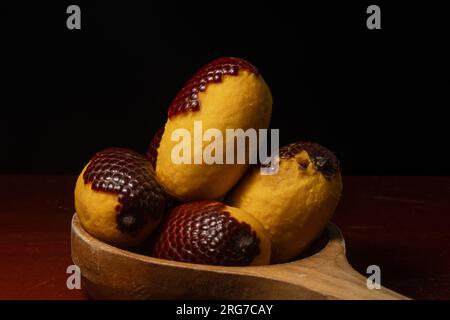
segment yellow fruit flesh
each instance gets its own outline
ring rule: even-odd
[[[128,247],[136,245],[143,241],[157,226],[158,221],[149,221],[139,232],[131,234],[124,233],[117,229],[116,217],[117,213],[115,209],[118,204],[118,195],[94,190],[93,191],[90,184],[85,184],[83,176],[86,166],[78,178],[75,189],[75,208],[84,229],[96,238],[113,245],[124,247]]]
[[[258,170],[251,171],[233,190],[227,198],[226,203],[244,210],[252,215],[261,222],[270,235],[272,243],[272,263],[285,262],[296,257],[318,237],[331,217],[338,203],[342,189],[342,184],[340,174],[336,174],[331,180],[327,180],[314,166],[306,152],[302,151],[293,158],[281,160],[278,175],[260,175]],[[310,163],[305,170],[299,166],[299,163]]]
[[[260,254],[252,261],[250,265],[266,265],[270,263],[271,251],[271,246],[270,237],[268,233],[264,228],[262,224],[251,215],[241,209],[233,207],[227,206],[224,210],[230,213],[230,215],[236,219],[240,222],[244,222],[250,225],[251,229],[256,232],[257,235],[260,240]]]
[[[176,115],[167,121],[158,151],[158,156],[156,166],[157,177],[159,182],[169,194],[182,201],[188,201],[206,199],[217,199],[225,195],[231,187],[235,184],[248,168],[248,164],[194,164],[194,121],[202,121],[203,134],[208,128],[215,128],[221,131],[223,137],[224,159],[226,154],[226,137],[225,130],[241,128],[245,130],[249,128],[259,129],[268,127],[270,121],[272,105],[272,98],[269,89],[262,77],[241,69],[238,76],[224,76],[222,83],[210,83],[206,91],[199,94],[200,110]],[[174,164],[171,157],[173,147],[180,141],[171,141],[172,132],[180,128],[188,129],[192,138],[191,149],[191,164]],[[210,142],[203,142],[202,149],[203,151]]]

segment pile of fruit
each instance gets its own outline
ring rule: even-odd
[[[338,204],[342,189],[342,184],[338,161],[333,153],[324,147],[312,142],[296,142],[280,148],[278,173],[271,175],[261,175],[259,165],[238,164],[174,163],[170,155],[177,142],[172,140],[172,133],[181,127],[194,135],[194,122],[201,121],[204,129],[214,128],[224,133],[227,128],[256,129],[268,129],[272,110],[272,97],[269,89],[258,70],[248,62],[241,59],[228,57],[216,59],[202,68],[183,88],[170,105],[165,126],[156,133],[145,156],[127,149],[113,148],[98,152],[85,167],[78,178],[75,189],[75,207],[83,228],[95,237],[109,244],[131,250],[138,245],[149,244],[144,253],[154,257],[192,263],[229,266],[263,265],[290,261],[303,252],[322,232]],[[224,157],[228,148],[224,145]],[[190,156],[195,157],[195,149]]]

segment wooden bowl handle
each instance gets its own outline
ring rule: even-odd
[[[316,294],[316,298],[335,299],[377,300],[382,299],[386,300],[410,299],[384,287],[377,289],[369,289],[367,285],[367,279],[352,268],[346,259],[345,250],[345,242],[339,228],[335,225],[330,223],[328,227],[329,235],[329,243],[321,251],[309,257],[292,262],[273,266],[265,270],[261,270],[267,277],[291,284],[290,289],[292,294],[292,298],[305,296],[313,298]]]

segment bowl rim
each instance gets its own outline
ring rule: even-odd
[[[201,271],[213,271],[223,273],[229,273],[235,271],[248,271],[275,268],[282,266],[287,266],[295,264],[301,261],[306,261],[314,258],[322,254],[331,250],[337,246],[345,252],[345,241],[339,228],[334,224],[330,222],[327,225],[325,230],[327,230],[329,239],[326,245],[320,250],[308,256],[298,259],[283,263],[272,264],[256,266],[223,266],[200,264],[170,260],[153,257],[123,249],[109,244],[98,239],[87,232],[82,225],[77,213],[75,212],[71,221],[71,228],[72,236],[75,234],[91,246],[95,246],[99,250],[108,252],[110,254],[117,255],[131,259],[138,260],[144,263],[170,267],[174,267],[186,269],[193,269]]]

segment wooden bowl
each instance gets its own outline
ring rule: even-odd
[[[406,299],[406,297],[385,288],[369,290],[366,284],[366,279],[351,267],[345,257],[345,242],[338,228],[333,224],[329,224],[325,236],[325,243],[318,251],[300,259],[287,263],[263,266],[227,267],[193,264],[153,258],[114,247],[94,238],[83,229],[76,213],[72,220],[71,250],[74,263],[80,267],[84,287],[93,298],[98,299]]]

